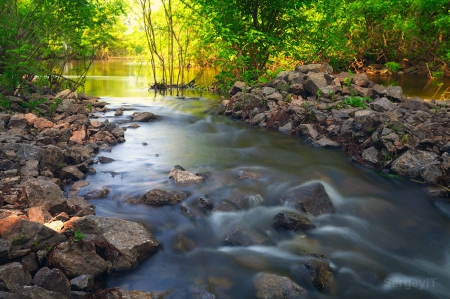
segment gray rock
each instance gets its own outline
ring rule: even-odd
[[[391,98],[398,101],[402,101],[403,97],[403,92],[401,87],[399,86],[389,86],[388,88],[387,86],[386,96],[389,98]]]
[[[404,102],[399,104],[400,109],[401,108],[415,111],[418,110],[428,113],[430,112],[430,110],[425,103],[423,99],[419,98],[416,97]]]
[[[302,231],[312,229],[316,227],[307,217],[297,213],[289,212],[281,212],[274,216],[273,226],[276,228],[282,228],[287,230]]]
[[[354,121],[354,127],[355,131],[357,126],[360,130],[362,130],[365,132],[370,132],[373,130],[374,124],[374,118],[375,112],[371,110],[360,110],[355,112]]]
[[[275,88],[271,87],[264,87],[262,90],[263,95],[267,97],[268,96],[274,94],[276,92]]]
[[[124,137],[124,133],[125,134],[123,129],[119,127],[114,128],[111,132],[111,134],[112,134],[117,138]]]
[[[439,165],[434,164],[432,165],[426,165],[421,169],[420,174],[424,181],[435,184],[439,182],[443,175],[442,171]]]
[[[321,111],[316,109],[313,109],[311,110],[313,114],[315,119],[320,123],[323,123],[327,121],[328,115],[325,113]]]
[[[321,88],[325,89],[331,82],[332,81],[330,76],[324,73],[318,73],[310,72],[306,75],[305,83],[304,81],[303,85],[307,91],[313,95],[316,95],[317,91],[323,89]]]
[[[319,260],[314,259],[307,261],[304,265],[308,270],[313,284],[318,290],[322,292],[326,289],[330,282],[333,278],[333,275],[328,265],[321,261]]]
[[[289,122],[283,126],[281,126],[277,129],[282,132],[287,132],[289,133],[293,128],[292,122]]]
[[[94,285],[94,277],[91,275],[82,275],[77,277],[70,280],[70,285],[72,290],[75,291],[89,291],[93,289]]]
[[[288,193],[282,197],[282,201],[286,203],[290,203],[294,205],[297,209],[315,216],[323,214],[335,213],[334,207],[329,197],[321,183],[315,182],[317,183],[311,183],[297,188]]]
[[[206,286],[192,285],[188,287],[189,293],[189,299],[214,299],[217,297],[204,289],[208,287]]]
[[[298,95],[304,95],[306,90],[303,84],[299,83],[295,84],[294,84],[288,87],[287,92],[291,94]]]
[[[75,166],[65,166],[67,167],[63,167],[60,171],[60,178],[63,180],[79,180],[84,178],[86,176]]]
[[[442,161],[442,167],[446,169],[450,169],[450,154],[448,152],[444,152],[441,157]]]
[[[321,72],[330,74],[333,72],[333,68],[328,64],[326,63],[322,63],[324,64],[310,64],[298,66],[295,67],[295,71],[298,72],[305,73],[314,72],[318,73]]]
[[[21,160],[38,160],[38,161],[42,158],[43,154],[43,150],[39,147],[34,145],[19,143],[13,143],[15,144],[7,145],[11,148],[12,148],[20,159]]]
[[[29,254],[23,257],[21,261],[23,265],[25,265],[27,269],[30,273],[33,273],[39,269],[36,253],[32,252],[29,253]]]
[[[183,192],[169,192],[162,190],[158,189],[154,189],[147,192],[138,199],[136,200],[127,200],[127,202],[136,203],[142,203],[152,205],[176,204],[187,198],[187,194]]]
[[[322,137],[322,138],[318,140],[313,142],[313,145],[328,148],[339,148],[340,146],[340,144],[326,137]]]
[[[68,297],[62,294],[55,292],[49,291],[43,288],[36,286],[25,286],[20,288],[19,288],[15,294],[15,295],[14,299],[63,299],[67,299]]]
[[[314,129],[314,125],[310,124],[301,124],[299,127],[299,134],[303,136],[309,137],[313,139],[314,139],[318,136],[318,132]]]
[[[267,245],[271,243],[269,239],[264,235],[255,230],[248,228],[235,228],[225,237],[224,241],[229,244],[238,246],[242,246],[263,245],[261,244]]]
[[[9,258],[12,247],[12,242],[9,240],[5,240],[7,239],[0,238],[0,264],[2,264],[8,260]]]
[[[258,125],[262,123],[266,120],[266,117],[265,113],[260,113],[256,115],[251,119],[251,124],[254,125]]]
[[[157,119],[155,115],[153,113],[149,112],[134,112],[131,116],[132,121],[141,122],[147,122],[152,121]]]
[[[53,250],[51,266],[55,267],[64,272],[67,277],[72,278],[82,275],[91,275],[94,277],[98,277],[108,271],[109,267],[108,263],[96,253],[95,246],[84,246],[78,243],[72,242],[69,245],[68,241],[60,244]]]
[[[239,92],[241,92],[246,91],[247,87],[247,84],[244,82],[238,81],[234,83],[234,84],[229,91],[229,96],[231,97]]]
[[[45,149],[43,151],[42,155],[42,159],[40,160],[39,169],[42,171],[47,170],[51,172],[56,172],[54,171],[61,168],[61,167],[64,163],[64,154],[61,149],[55,146],[50,145]]]
[[[113,159],[108,157],[103,156],[99,156],[98,158],[99,162],[103,164],[108,163],[110,163],[116,160]]]
[[[51,179],[43,177],[39,177],[35,179],[30,179],[26,181],[23,185],[22,193],[23,195],[23,200],[27,203],[29,207],[42,207],[48,211],[53,215],[65,211],[67,208],[67,202],[63,192]]]
[[[403,176],[414,178],[421,177],[427,182],[434,183],[438,179],[435,175],[429,176],[430,171],[433,172],[433,168],[429,169],[427,167],[434,165],[439,165],[439,156],[435,153],[417,150],[408,150],[393,162],[391,169],[397,173]],[[431,179],[433,181],[427,181]]]
[[[60,293],[66,296],[68,296],[71,290],[69,281],[62,271],[58,269],[51,269],[51,270],[47,267],[43,267],[36,273],[33,279],[33,283],[38,286],[50,291]]]
[[[46,244],[49,245],[66,241],[66,237],[63,235],[47,227],[42,224],[30,221],[19,216],[13,216],[15,215],[0,219],[0,234],[3,238],[11,241],[15,240],[24,248],[29,248],[44,249]]]
[[[3,281],[4,287],[8,291],[14,292],[21,287],[30,283],[32,279],[30,274],[21,264],[17,262],[13,262],[0,266],[0,281]]]
[[[90,183],[87,181],[77,181],[72,185],[70,189],[69,196],[76,196],[80,190],[84,187],[89,185]]]
[[[109,187],[105,186],[101,188],[103,189],[98,189],[89,191],[85,196],[85,198],[90,199],[96,199],[107,198],[107,197],[110,192],[110,191]]]
[[[28,128],[28,122],[24,114],[17,113],[17,114],[12,115],[9,121],[8,126],[9,129],[15,128],[18,129],[24,129]]]
[[[366,73],[358,73],[360,74],[356,74],[352,79],[355,85],[362,87],[368,87],[370,82],[368,78]]]
[[[200,175],[192,173],[187,171],[182,167],[178,165],[175,165],[171,170],[169,174],[169,179],[175,183],[178,184],[191,184],[200,183],[205,181],[205,178]]]
[[[114,115],[117,116],[122,116],[123,114],[123,110],[119,108],[119,109],[116,110]]]
[[[306,294],[305,290],[290,279],[286,277],[268,273],[258,273],[254,279],[254,285],[257,291],[256,296],[257,298],[266,299],[295,299],[302,298]]]
[[[362,156],[363,160],[367,162],[369,162],[376,165],[376,164],[380,163],[380,157],[379,159],[380,154],[378,150],[374,147],[371,147],[363,151]]]
[[[374,102],[370,104],[371,109],[375,111],[382,112],[393,110],[396,106],[390,101],[385,97],[384,97],[374,101]]]
[[[234,204],[229,201],[223,201],[216,205],[212,211],[212,213],[219,212],[228,212],[237,211],[238,209],[235,204]]]
[[[95,215],[94,206],[83,198],[84,197],[73,196],[75,197],[68,198],[67,201],[69,214],[80,217],[85,216],[91,215]]]
[[[159,248],[160,244],[147,228],[138,223],[124,220],[103,217],[87,216],[72,221],[66,222],[65,227],[70,227],[74,230],[78,229],[84,234],[90,234],[95,235],[99,238],[103,239],[115,247],[119,254],[114,254],[107,259],[113,264],[114,269],[134,267],[139,262],[146,258]],[[79,275],[84,274],[92,274],[80,272]]]
[[[35,160],[27,160],[25,164],[21,169],[21,172],[24,176],[29,177],[35,177],[39,176],[39,171],[38,167],[39,165],[39,161]]]

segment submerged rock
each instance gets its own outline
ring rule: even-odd
[[[316,228],[315,224],[310,221],[307,217],[296,213],[288,212],[280,212],[274,217],[273,222],[273,226],[276,228],[282,228],[288,230],[298,231],[302,231],[311,229]]]
[[[268,273],[258,273],[254,279],[254,285],[257,291],[256,296],[257,298],[266,299],[293,299],[302,298],[306,294],[305,290],[290,279],[286,277]]]
[[[328,265],[320,260],[313,259],[308,261],[304,264],[305,266],[308,270],[313,284],[319,291],[323,292],[326,288],[330,282],[333,277],[333,275]]]
[[[295,208],[315,216],[318,216],[322,214],[327,214],[334,213],[335,209],[328,195],[325,190],[324,186],[320,183],[316,182],[305,185],[295,189],[287,194],[283,196],[282,201],[293,204]]]
[[[264,235],[255,230],[248,228],[236,228],[225,237],[225,241],[231,245],[244,246],[259,245],[264,244],[266,245],[271,243],[269,239]]]

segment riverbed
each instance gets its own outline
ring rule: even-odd
[[[108,71],[95,73],[95,66],[87,78],[86,93],[99,96],[108,103],[110,111],[98,115],[102,121],[122,122],[125,127],[134,111],[152,111],[160,120],[149,123],[140,123],[141,127],[126,130],[126,142],[113,147],[112,151],[98,154],[115,159],[113,163],[96,165],[97,174],[88,176],[89,186],[82,189],[81,194],[107,186],[111,191],[107,198],[94,200],[97,215],[137,221],[146,225],[163,245],[159,251],[136,268],[108,276],[106,286],[132,290],[137,289],[148,292],[171,290],[171,298],[189,298],[187,290],[191,285],[204,285],[213,290],[218,298],[255,298],[254,277],[258,272],[270,272],[288,277],[307,290],[307,298],[445,298],[450,291],[449,249],[450,241],[450,219],[430,202],[422,184],[381,174],[354,164],[345,152],[314,147],[296,136],[250,127],[214,113],[221,100],[217,95],[188,93],[184,96],[162,96],[148,91],[148,82],[133,73]],[[281,204],[281,199],[290,189],[312,182],[322,182],[336,209],[333,215],[308,216],[318,227],[305,233],[281,232],[272,228],[272,219],[278,212],[293,210]],[[302,251],[321,254],[328,257],[334,276],[334,283],[324,295],[316,290],[307,276],[303,264],[307,260]],[[178,205],[154,206],[128,204],[125,199],[137,197],[154,188],[166,190],[183,191],[189,194],[182,205],[196,212],[195,216],[186,214]],[[264,234],[270,241],[270,245],[242,247],[227,245],[224,240],[227,230],[234,225],[247,226]],[[196,209],[198,198],[207,196],[214,204],[234,198],[249,197],[249,208],[233,212],[203,213]],[[181,165],[188,171],[205,174],[207,178],[206,183],[190,186],[176,186],[169,181],[168,174],[173,165]],[[114,109],[125,107],[124,116],[114,117]],[[253,174],[250,179],[241,174]]]

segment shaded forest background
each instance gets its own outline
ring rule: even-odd
[[[319,62],[328,62],[337,70],[357,69],[369,64],[387,65],[392,72],[413,65],[426,64],[433,77],[450,76],[450,2],[446,0],[383,0],[373,1],[351,0],[333,1],[261,0],[5,0],[0,6],[0,91],[17,89],[24,81],[34,79],[52,89],[75,88],[83,84],[83,76],[93,59],[104,59],[112,57],[130,57],[142,61],[148,61],[154,69],[163,68],[163,82],[169,84],[186,84],[183,75],[185,68],[218,67],[220,71],[217,80],[224,88],[236,79],[250,82],[256,80],[268,80],[281,69],[291,69],[297,64]],[[79,70],[80,77],[76,79],[63,78],[62,73],[67,62],[74,59],[86,61],[85,67]]]

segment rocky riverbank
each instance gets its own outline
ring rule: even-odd
[[[382,86],[370,81],[365,73],[355,74],[344,72],[334,75],[332,67],[326,64],[299,65],[295,70],[282,72],[273,80],[267,83],[248,86],[243,82],[236,82],[229,92],[230,99],[222,102],[219,112],[252,125],[299,135],[310,141],[313,145],[331,148],[344,148],[351,156],[353,161],[379,170],[386,174],[391,173],[432,184],[438,184],[447,188],[440,188],[431,195],[438,197],[445,197],[450,183],[450,103],[446,101],[425,101],[417,97],[409,98],[404,96],[400,86]]]
[[[159,248],[160,244],[148,229],[141,224],[123,220],[95,216],[94,206],[83,198],[76,195],[78,190],[89,183],[83,180],[87,173],[95,174],[93,164],[106,161],[94,158],[100,149],[111,150],[111,146],[124,141],[124,129],[107,121],[101,123],[90,117],[89,112],[103,112],[107,110],[105,103],[91,97],[66,90],[56,95],[29,94],[21,96],[7,96],[3,100],[9,103],[7,111],[0,112],[0,298],[107,298],[153,298],[153,294],[147,294],[139,291],[101,290],[101,278],[112,271],[134,267]],[[149,121],[155,119],[153,114],[135,112],[129,121]],[[76,181],[66,198],[62,188]],[[137,123],[130,126],[138,127]]]

